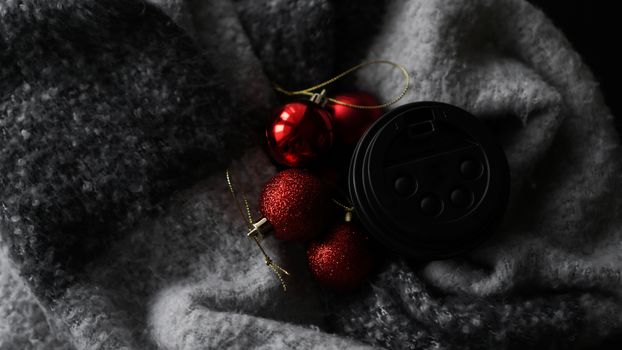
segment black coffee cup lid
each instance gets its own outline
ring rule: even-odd
[[[377,120],[362,137],[354,150],[349,171],[349,192],[359,218],[364,227],[379,241],[395,251],[413,258],[433,259],[450,257],[467,251],[482,243],[490,234],[502,216],[507,205],[510,185],[509,169],[505,155],[488,128],[473,115],[455,106],[437,102],[418,102],[401,106],[387,113]]]

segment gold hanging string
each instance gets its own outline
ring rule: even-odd
[[[239,212],[249,229],[248,237],[254,241],[260,250],[263,256],[265,264],[274,271],[279,281],[284,292],[288,291],[282,274],[289,275],[289,272],[280,266],[272,260],[260,244],[261,234],[259,228],[266,220],[261,220],[257,223],[254,222],[251,212],[247,197],[244,193],[240,193],[239,197],[234,185],[230,171],[227,168],[226,173],[226,181],[230,192],[233,198]],[[236,179],[234,179],[236,183],[240,182]]]
[[[352,218],[352,215],[354,211],[354,206],[351,205],[349,206],[346,205],[333,198],[331,199],[333,203],[345,210],[345,222],[350,222]]]
[[[392,61],[384,60],[375,60],[371,61],[366,61],[352,67],[337,75],[332,78],[303,90],[289,91],[274,83],[274,88],[278,91],[288,96],[301,95],[313,96],[314,95],[313,91],[317,90],[332,83],[357,70],[373,64],[387,64],[399,70],[404,77],[404,85],[401,93],[389,101],[385,103],[377,105],[360,105],[343,102],[333,98],[328,97],[327,100],[333,103],[357,109],[375,109],[388,107],[403,98],[408,90],[410,85],[410,77],[408,72],[405,67]]]

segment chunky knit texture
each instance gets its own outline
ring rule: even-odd
[[[436,349],[612,346],[622,330],[622,217],[621,154],[613,120],[590,73],[562,35],[541,12],[522,0],[314,1],[120,0],[0,0],[0,349],[148,349],[257,348],[340,349],[349,348]],[[354,63],[376,57],[405,64],[415,83],[403,102],[426,100],[448,102],[469,110],[490,125],[505,148],[512,174],[510,207],[500,228],[485,245],[460,258],[428,262],[409,262],[389,253],[367,284],[354,294],[340,295],[320,288],[309,278],[302,246],[266,240],[266,250],[293,273],[286,295],[245,234],[224,181],[224,168],[232,167],[254,203],[262,184],[275,170],[259,146],[262,122],[279,100],[270,86],[273,81],[296,89],[321,80]],[[343,85],[372,91],[385,101],[401,89],[399,74],[382,67],[369,67]]]

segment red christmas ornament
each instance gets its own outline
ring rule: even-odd
[[[368,245],[368,240],[352,223],[345,223],[333,227],[326,236],[310,244],[307,250],[307,255],[309,267],[314,278],[324,286],[340,291],[350,291],[359,286],[369,274],[373,266],[373,257]]]
[[[272,226],[274,230],[274,236],[278,239],[292,241],[305,241],[314,237],[325,229],[330,207],[328,190],[322,181],[306,170],[296,169],[288,169],[278,173],[265,184],[260,196],[260,211]]]
[[[365,109],[354,108],[334,103],[330,103],[330,108],[333,115],[333,120],[335,140],[346,145],[351,145],[356,143],[372,123],[382,115],[383,111],[381,108]],[[346,103],[355,105],[368,106],[378,105],[379,103],[375,97],[368,93],[360,91],[340,94],[334,97],[335,100]]]
[[[266,132],[269,150],[273,158],[280,164],[291,167],[299,167],[307,165],[331,147],[333,142],[333,130],[331,117],[329,111],[323,108],[319,104],[309,101],[298,101],[285,104],[277,110],[273,119]]]

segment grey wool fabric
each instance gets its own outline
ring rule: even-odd
[[[0,0],[0,349],[347,349],[614,348],[622,333],[622,154],[612,118],[588,69],[562,35],[540,11],[522,0],[266,1],[238,0],[68,0]],[[306,87],[361,61],[380,58],[398,62],[409,70],[414,84],[402,102],[429,100],[447,102],[469,110],[492,128],[506,151],[513,177],[509,209],[500,227],[486,244],[463,256],[443,261],[412,262],[386,252],[369,281],[357,291],[343,296],[317,286],[308,273],[302,245],[265,240],[266,251],[291,271],[286,295],[249,239],[223,179],[227,166],[240,178],[254,205],[262,185],[276,170],[262,149],[261,129],[271,109],[283,101],[272,89],[273,81],[293,89]],[[386,101],[400,91],[400,74],[381,65],[365,68],[339,87],[368,90]]]

